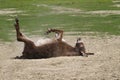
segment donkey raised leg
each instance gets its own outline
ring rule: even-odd
[[[32,53],[35,52],[35,48],[36,48],[35,44],[33,43],[34,42],[24,36],[20,31],[19,22],[19,21],[16,17],[15,22],[15,26],[14,24],[16,31],[16,36],[18,41],[23,42],[24,42],[24,49],[22,53],[24,54],[20,57],[15,57],[18,58],[32,58],[33,57]],[[31,55],[32,55],[32,56],[31,57]]]
[[[48,34],[52,32],[55,32],[56,35],[55,36],[58,41],[62,41],[63,35],[63,30],[53,29],[48,29],[48,31],[46,33]]]

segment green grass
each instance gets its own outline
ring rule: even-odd
[[[111,35],[120,35],[120,25],[119,20],[120,22],[120,15],[118,14],[112,14],[105,16],[101,16],[101,14],[92,14],[78,13],[73,11],[73,13],[64,13],[58,14],[56,13],[60,11],[54,11],[54,13],[52,13],[53,9],[52,8],[57,6],[57,7],[59,6],[63,8],[72,8],[77,10],[79,9],[86,12],[88,11],[105,10],[120,10],[120,8],[118,7],[113,7],[112,5],[116,4],[111,1],[113,0],[0,0],[0,10],[11,8],[15,8],[17,10],[24,11],[21,13],[16,13],[4,15],[0,14],[0,39],[4,41],[9,41],[14,39],[15,35],[13,23],[14,23],[14,20],[6,20],[9,19],[13,19],[17,16],[20,20],[20,25],[23,30],[24,28],[23,32],[26,32],[30,34],[43,34],[44,32],[47,28],[57,28],[65,30],[65,31],[69,32],[73,31],[74,32],[99,32],[103,34],[107,33]],[[15,15],[16,16],[11,16],[11,15]],[[28,15],[23,15],[26,14]],[[117,4],[119,4],[118,2]]]

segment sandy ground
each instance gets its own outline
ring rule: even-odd
[[[16,41],[14,42],[9,43],[5,43],[1,42],[0,47],[0,80],[120,80],[120,38],[119,36],[103,37],[98,37],[86,36],[82,36],[82,38],[86,46],[87,51],[90,52],[94,52],[95,54],[95,55],[87,57],[76,56],[72,57],[57,57],[46,59],[34,59],[30,60],[26,59],[11,59],[16,56],[21,55],[22,50],[23,46],[23,43],[20,43]],[[74,45],[76,38],[75,36],[68,36],[64,38],[66,39],[66,41],[72,45]]]

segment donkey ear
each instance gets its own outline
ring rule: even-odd
[[[79,38],[78,37],[77,42],[81,41],[81,38]]]

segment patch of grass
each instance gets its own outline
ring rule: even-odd
[[[120,15],[118,14],[110,14],[106,16],[99,14],[87,14],[78,12],[74,12],[74,10],[73,9],[73,13],[69,13],[69,10],[68,13],[57,13],[58,12],[56,9],[56,11],[51,8],[56,7],[58,7],[81,10],[84,12],[84,11],[88,12],[86,11],[109,10],[118,10],[119,12],[120,8],[118,7],[113,7],[112,5],[116,4],[111,2],[113,1],[111,0],[71,0],[0,0],[0,10],[11,8],[13,8],[16,10],[24,11],[20,13],[6,14],[0,14],[0,39],[7,41],[11,40],[11,37],[16,37],[10,34],[15,34],[14,29],[13,22],[14,24],[14,18],[17,17],[20,19],[20,25],[22,29],[24,29],[25,32],[32,34],[43,34],[46,29],[49,28],[57,28],[62,29],[69,32],[73,31],[74,32],[96,32],[107,33],[111,35],[120,35],[120,25],[119,23],[120,19]],[[62,8],[61,11],[62,12]],[[67,11],[66,9],[65,11]],[[53,12],[54,10],[54,14]],[[59,11],[59,8],[58,9]]]

